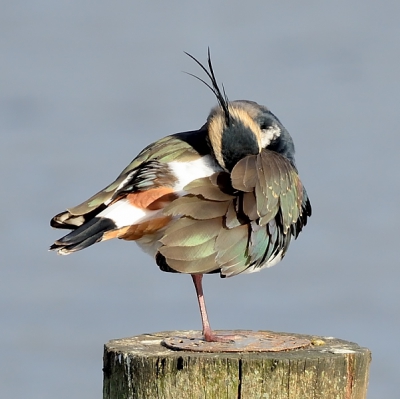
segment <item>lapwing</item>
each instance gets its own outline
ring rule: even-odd
[[[218,85],[208,51],[208,61],[206,66],[187,53],[202,69],[209,79],[209,83],[198,77],[215,95],[218,104],[210,111],[206,122],[200,129],[169,135],[145,147],[110,185],[79,205],[58,214],[51,219],[51,227],[73,230],[49,247],[62,255],[70,254],[99,242],[115,238],[136,242],[141,248],[152,256],[162,271],[191,274],[194,283],[201,314],[204,340],[210,342],[225,341],[226,337],[213,333],[208,320],[202,286],[203,274],[219,273],[221,277],[231,277],[239,274],[256,272],[276,264],[284,257],[292,238],[297,238],[311,215],[311,204],[296,167],[293,139],[280,121],[268,108],[255,102],[246,100],[230,101],[223,87]]]

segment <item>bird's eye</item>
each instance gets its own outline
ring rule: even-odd
[[[261,122],[260,127],[261,130],[265,130],[269,128],[270,127],[268,123],[264,121],[265,122]]]

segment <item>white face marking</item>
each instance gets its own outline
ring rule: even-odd
[[[168,163],[168,166],[178,180],[173,188],[175,192],[180,193],[186,185],[193,181],[199,178],[210,176],[214,173],[223,170],[215,161],[214,158],[209,155],[206,155],[201,158],[194,161],[188,162],[183,162],[175,161]]]
[[[274,124],[267,129],[265,129],[261,130],[261,146],[262,148],[266,148],[273,140],[280,136],[281,132],[281,130],[278,125]]]

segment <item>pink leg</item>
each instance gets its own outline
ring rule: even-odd
[[[212,330],[209,323],[208,318],[203,292],[202,286],[202,282],[203,274],[193,274],[192,277],[195,287],[202,320],[203,332],[204,337],[205,341],[210,342],[231,342],[233,337],[215,335]]]

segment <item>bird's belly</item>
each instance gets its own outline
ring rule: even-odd
[[[136,242],[141,249],[146,253],[153,257],[157,254],[159,248],[160,248],[161,244],[160,240],[164,234],[166,227],[163,228],[151,234],[147,234],[136,240]]]

